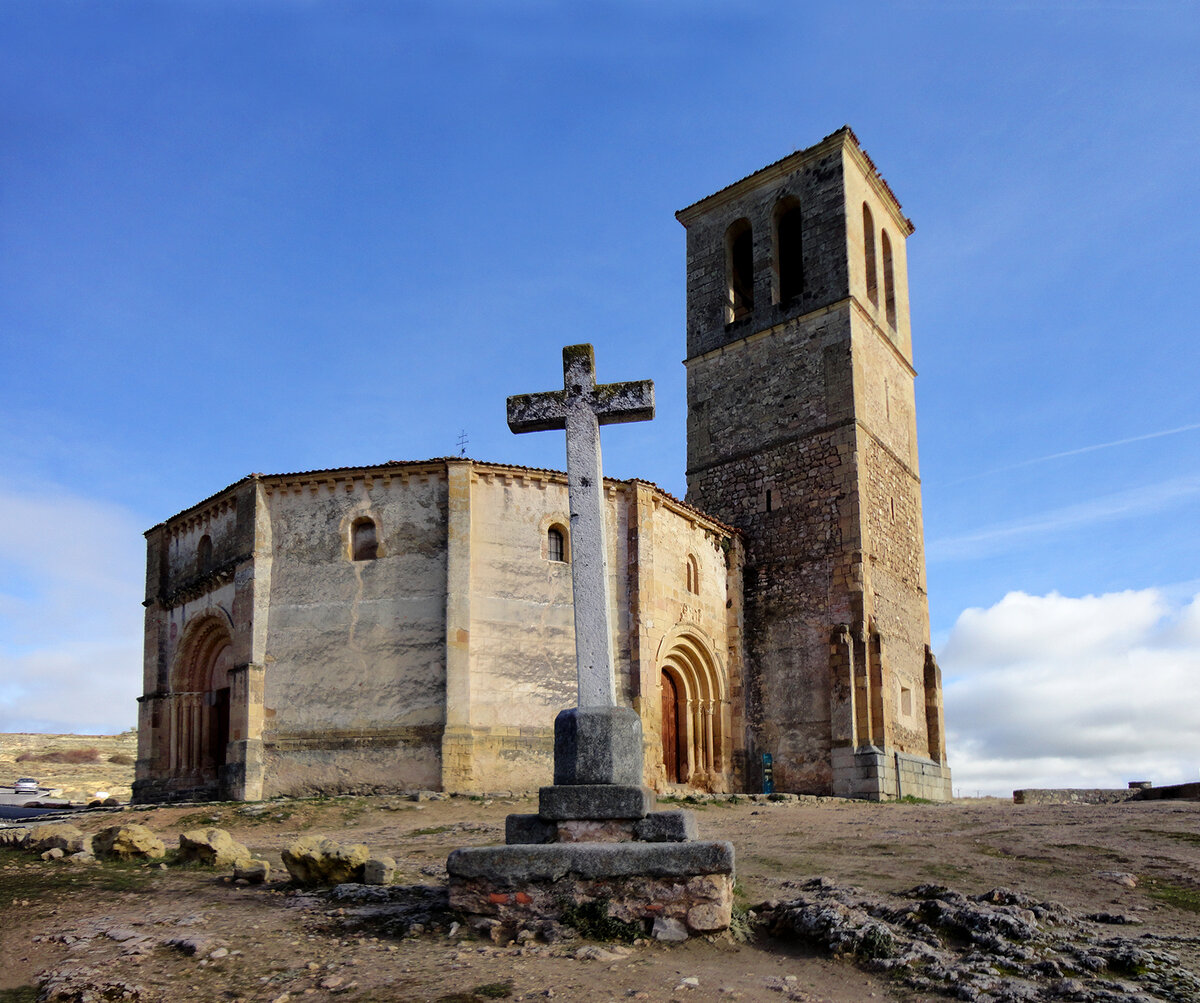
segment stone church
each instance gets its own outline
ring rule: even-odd
[[[854,135],[846,126],[814,146],[791,154],[676,213],[687,233],[687,498],[681,501],[644,480],[604,481],[618,693],[642,717],[646,784],[661,790],[756,791],[770,775],[776,790],[882,799],[906,795],[949,799],[940,674],[930,649],[905,250],[912,224]],[[532,789],[552,781],[553,717],[575,701],[570,515],[565,474],[460,457],[246,477],[148,531],[144,670],[135,801],[430,789],[454,791]]]

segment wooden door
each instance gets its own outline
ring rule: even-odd
[[[679,783],[678,728],[678,702],[676,685],[667,673],[663,672],[661,677],[662,699],[661,722],[663,749],[663,759],[668,782]]]

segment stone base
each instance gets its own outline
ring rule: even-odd
[[[837,796],[881,801],[910,796],[936,801],[952,800],[951,775],[948,765],[930,759],[886,748],[864,746],[856,749],[841,747],[832,750],[833,794]]]
[[[544,920],[559,920],[569,909],[592,902],[605,902],[607,915],[624,922],[642,924],[648,933],[656,920],[675,920],[692,933],[709,933],[725,929],[730,923],[733,891],[733,846],[728,842],[694,841],[686,842],[559,843],[458,849],[447,860],[451,907],[469,915],[492,917],[514,929],[535,927]]]

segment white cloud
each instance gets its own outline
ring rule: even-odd
[[[0,489],[0,675],[0,731],[34,731],[100,733],[120,731],[136,723],[136,697],[140,691],[144,541],[133,514],[116,506],[77,497],[48,485],[34,493]]]
[[[961,614],[939,655],[944,675],[948,743],[956,790],[1006,795],[1021,787],[1122,787],[1130,780],[1148,779],[1163,784],[1197,780],[1200,767],[1200,701],[1195,700],[1200,673],[1200,594],[1180,608],[1157,589],[1076,598],[1011,592],[990,609],[968,609]]]

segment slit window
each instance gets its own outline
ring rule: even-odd
[[[754,308],[753,255],[752,229],[748,220],[740,219],[730,226],[726,235],[727,291],[727,321],[731,323],[750,315]]]
[[[565,537],[563,531],[557,527],[551,527],[547,532],[547,559],[553,562],[566,563],[566,556]]]
[[[890,240],[885,229],[882,234],[883,275],[885,304],[887,321],[894,329],[896,326],[896,310],[893,271],[893,258]]]
[[[865,202],[863,206],[864,260],[867,295],[872,304],[878,306],[877,270],[874,225],[872,213]]]
[[[197,572],[203,574],[211,570],[213,563],[213,547],[211,539],[209,535],[206,534],[201,537],[197,547]]]
[[[366,518],[360,518],[355,521],[352,527],[352,547],[353,561],[366,561],[375,560],[378,555],[378,545],[376,525],[373,520]]]
[[[780,202],[776,209],[774,238],[777,303],[784,304],[800,294],[803,288],[802,225],[801,209],[794,199],[789,198]]]
[[[689,554],[686,561],[685,577],[686,579],[686,588],[689,593],[698,595],[700,591],[699,582],[699,573],[698,562],[694,555]]]

